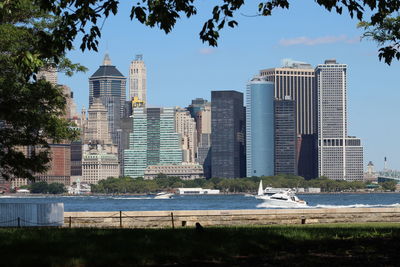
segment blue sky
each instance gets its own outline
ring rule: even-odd
[[[293,1],[289,10],[275,10],[271,17],[255,17],[258,1],[251,1],[235,16],[240,25],[236,29],[227,28],[222,31],[217,48],[211,48],[201,42],[198,35],[205,20],[211,16],[212,4],[202,2],[198,8],[198,15],[189,19],[180,19],[172,32],[168,35],[156,28],[148,28],[129,19],[130,1],[122,1],[118,16],[108,18],[105,22],[98,52],[74,50],[67,54],[71,59],[84,65],[90,70],[86,73],[79,73],[70,78],[59,74],[59,83],[68,85],[72,88],[79,110],[83,105],[88,107],[88,79],[100,65],[107,49],[113,64],[127,77],[129,65],[136,54],[143,54],[147,69],[148,103],[152,106],[186,106],[196,97],[210,99],[211,90],[236,90],[244,92],[247,81],[264,68],[279,67],[282,59],[287,58],[307,62],[315,66],[330,58],[336,58],[338,62],[348,64],[348,104],[349,134],[362,138],[365,164],[371,160],[379,170],[383,167],[383,157],[387,155],[390,168],[400,169],[400,125],[399,121],[400,109],[400,63],[395,62],[388,66],[377,59],[377,44],[367,40],[359,41],[363,31],[356,27],[357,21],[350,18],[347,14],[341,15],[330,13],[312,1]],[[74,46],[79,47],[79,39]]]

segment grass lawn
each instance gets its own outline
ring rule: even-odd
[[[48,228],[0,228],[0,266],[91,266],[186,265],[236,266],[240,265],[255,266],[333,266],[395,266],[400,264],[400,224],[349,224],[281,226],[239,227],[218,227],[206,228],[200,233],[193,228],[169,229],[140,229]]]

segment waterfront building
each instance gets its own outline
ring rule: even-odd
[[[246,173],[245,142],[245,109],[243,105],[243,93],[235,91],[212,91],[211,108],[212,127],[211,136],[211,167],[212,177],[231,178],[245,177]]]
[[[348,136],[347,129],[347,65],[337,63],[336,60],[326,60],[324,64],[319,64],[316,68],[316,80],[318,100],[318,175],[327,177],[336,180],[363,180],[363,148],[361,145],[361,140],[357,138]]]
[[[275,175],[282,174],[290,174],[297,175],[297,164],[298,160],[297,153],[297,143],[298,137],[296,131],[296,102],[289,96],[287,96],[283,99],[276,99],[274,102],[274,122],[275,140],[274,151],[275,165]]]
[[[119,163],[117,154],[113,154],[104,149],[103,145],[97,144],[84,144],[84,150],[82,164],[82,178],[81,183],[96,184],[101,180],[106,179],[110,177],[119,177],[120,171]]]
[[[378,174],[375,170],[375,167],[371,160],[367,165],[367,170],[364,174],[364,181],[367,182],[377,182],[378,180]]]
[[[147,100],[147,75],[146,68],[145,64],[143,60],[143,55],[136,55],[135,59],[131,62],[129,70],[129,100],[133,100],[135,97],[143,103],[143,107],[145,107]]]
[[[262,77],[255,77],[247,84],[246,97],[246,163],[247,177],[256,176],[270,176],[274,175],[274,83]]]
[[[66,186],[70,186],[71,168],[71,144],[50,144],[50,152],[51,160],[49,163],[49,169],[44,173],[39,174],[35,175],[35,182],[43,181],[49,183],[61,183]]]
[[[194,163],[196,155],[197,149],[197,132],[195,119],[191,117],[190,113],[187,109],[179,108],[177,107],[175,111],[175,131],[180,134],[182,152],[183,154],[183,162],[190,163]]]
[[[166,165],[154,165],[148,166],[145,170],[144,175],[144,179],[155,179],[158,175],[162,174],[168,177],[178,177],[184,180],[190,180],[204,178],[203,172],[203,168],[200,164],[190,163],[182,163],[184,164]]]
[[[99,98],[107,110],[108,122],[112,140],[115,145],[119,145],[119,136],[120,122],[123,115],[126,95],[126,79],[116,67],[112,65],[111,60],[107,53],[104,58],[103,63],[89,79],[89,105],[93,104],[96,98]]]
[[[283,66],[279,68],[273,68],[261,70],[259,74],[275,84],[275,99],[283,99],[289,95],[296,103],[296,121],[297,133],[300,137],[298,145],[298,174],[308,179],[317,177],[317,152],[315,142],[316,142],[317,124],[316,90],[315,85],[315,72],[311,65],[307,63],[289,60],[285,60]]]
[[[143,177],[147,167],[153,165],[177,165],[182,163],[182,150],[179,135],[175,130],[175,108],[134,108],[132,117],[133,121],[133,130],[129,137],[129,149],[124,150],[124,172],[125,176],[129,176],[134,178],[139,177]]]

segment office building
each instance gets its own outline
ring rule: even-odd
[[[143,102],[144,106],[146,105],[147,101],[147,76],[145,63],[144,63],[142,55],[136,55],[135,60],[132,61],[130,65],[129,72],[129,100],[133,100],[135,96],[139,100]]]
[[[311,65],[307,63],[289,60],[285,60],[282,67],[266,69],[260,71],[260,75],[268,79],[269,81],[274,82],[276,99],[283,99],[288,96],[296,102],[296,120],[297,134],[300,135],[298,146],[298,174],[306,179],[317,178],[317,151],[316,147],[317,121],[316,93],[315,80],[315,72]]]
[[[247,84],[246,97],[246,161],[247,177],[256,176],[270,176],[274,175],[274,83],[262,77],[255,77]]]
[[[347,131],[347,65],[337,63],[336,60],[326,60],[324,64],[320,64],[315,68],[318,100],[318,175],[327,177],[336,180],[363,180],[363,150],[360,139],[353,137],[349,137]]]
[[[192,117],[197,121],[197,113],[202,110],[207,106],[210,106],[210,103],[206,100],[202,98],[197,98],[191,101],[193,102],[186,108],[188,109]]]
[[[129,138],[129,149],[124,151],[124,172],[125,176],[129,176],[134,178],[139,177],[143,177],[147,167],[153,165],[175,165],[182,164],[182,151],[181,147],[180,136],[175,130],[175,108],[134,108],[132,117],[133,121],[133,130]]]
[[[197,112],[197,116],[196,124],[198,137],[198,141],[196,161],[203,166],[204,174],[206,178],[211,178],[211,103],[207,102],[203,109]]]
[[[66,186],[70,186],[71,168],[71,144],[50,144],[50,152],[51,160],[49,163],[49,169],[44,173],[39,174],[35,175],[35,182],[43,181],[49,183],[61,183]]]
[[[115,145],[119,145],[119,133],[117,130],[121,128],[120,123],[124,110],[124,106],[126,95],[126,79],[116,67],[112,65],[111,60],[107,53],[104,58],[103,63],[89,79],[89,105],[93,104],[96,98],[99,98],[107,110],[108,122],[112,140]]]
[[[109,128],[108,116],[106,107],[102,103],[100,98],[94,98],[92,103],[87,111],[88,115],[87,119],[85,121],[86,125],[85,126],[84,142],[87,144],[91,142],[95,142],[101,144],[112,145],[113,143],[111,139],[111,134]]]
[[[275,152],[275,174],[290,174],[297,175],[297,163],[298,159],[297,154],[297,141],[298,137],[296,131],[296,103],[289,95],[283,99],[276,99],[274,102],[274,120],[275,142],[274,148]]]
[[[184,180],[191,180],[204,178],[202,166],[200,164],[190,163],[182,163],[184,164],[172,165],[153,165],[147,167],[144,173],[144,179],[152,179],[156,178],[160,174],[164,175],[168,177],[178,177]]]
[[[212,123],[211,140],[211,167],[212,177],[229,178],[234,178],[245,177],[246,173],[245,144],[245,109],[243,105],[243,93],[235,91],[212,91],[211,119]]]
[[[188,110],[181,108],[177,107],[175,111],[175,131],[180,134],[181,146],[182,151],[183,155],[183,162],[190,163],[194,163],[196,155],[197,149],[197,133],[196,124],[195,120],[191,116]]]
[[[82,148],[82,142],[80,141],[73,141],[70,146],[71,152],[71,176],[76,176],[81,177],[82,175],[82,157],[83,153]]]
[[[103,149],[102,145],[96,144],[84,144],[84,150],[82,164],[82,178],[79,182],[90,184],[97,184],[101,180],[111,177],[117,178],[120,174],[120,168],[117,154],[113,154]]]

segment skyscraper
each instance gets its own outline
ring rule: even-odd
[[[212,110],[211,114],[212,118],[211,149],[212,164],[211,169],[212,173],[212,177],[233,178],[244,177],[246,173],[245,146],[245,110],[243,104],[243,93],[235,91],[212,91],[212,104],[211,106]]]
[[[111,60],[107,53],[104,58],[103,63],[99,68],[89,79],[89,105],[93,104],[95,98],[99,98],[107,110],[108,122],[112,140],[115,145],[119,145],[119,136],[118,129],[120,129],[120,122],[123,115],[123,111],[126,95],[126,78],[120,73],[116,67],[112,65]]]
[[[145,171],[148,166],[155,165],[182,164],[182,151],[178,133],[175,130],[175,115],[174,108],[133,108],[133,130],[130,136],[130,140],[129,149],[125,150],[124,155],[124,175],[132,177],[143,177]]]
[[[147,76],[145,63],[144,63],[142,55],[136,55],[135,60],[132,61],[130,65],[129,74],[129,100],[134,99],[132,98],[136,97],[146,105],[147,103]]]
[[[302,134],[312,134],[316,133],[316,108],[315,103],[316,95],[314,83],[315,76],[315,72],[311,65],[306,63],[293,61],[284,61],[284,67],[261,70],[260,75],[267,78],[267,80],[274,82],[275,88],[275,98],[279,99],[283,99],[287,96],[290,96],[296,103],[296,112],[297,116],[296,120],[297,128],[297,133]]]
[[[51,160],[48,165],[49,169],[45,173],[37,174],[36,177],[36,181],[44,181],[48,183],[61,183],[67,186],[70,185],[71,169],[71,144],[50,144],[50,148]]]
[[[340,180],[363,180],[363,150],[360,139],[353,137],[349,137],[347,131],[347,65],[337,63],[336,60],[326,60],[324,64],[319,64],[316,68],[316,77],[318,100],[318,172],[319,176],[325,176],[331,179]]]
[[[90,106],[88,110],[88,117],[86,121],[85,133],[84,135],[85,137],[84,142],[87,143],[96,141],[96,143],[111,145],[112,143],[109,128],[108,118],[107,114],[107,110],[99,98],[94,98],[93,102]]]
[[[297,175],[297,144],[296,121],[296,102],[288,96],[283,99],[276,99],[274,102],[274,112],[275,114],[274,119],[275,143],[274,147],[275,151],[275,174],[290,174]]]
[[[204,109],[197,112],[196,120],[196,124],[198,137],[197,156],[196,161],[203,166],[204,174],[206,178],[211,178],[211,104],[212,103],[208,102],[204,105]]]
[[[180,134],[181,143],[183,154],[183,162],[194,163],[197,150],[197,133],[196,124],[195,120],[191,116],[188,110],[181,108],[176,108],[175,113],[175,128],[176,132]]]
[[[187,109],[190,113],[193,118],[197,121],[197,113],[202,110],[204,110],[205,107],[210,105],[210,103],[205,99],[201,98],[197,98],[193,100],[192,101],[191,105],[188,106]]]
[[[264,78],[259,77],[255,77],[247,84],[246,99],[246,161],[247,177],[256,176],[270,176],[274,175],[274,83],[268,81]]]
[[[308,179],[317,177],[317,151],[315,147],[317,128],[317,114],[316,99],[315,72],[311,65],[307,63],[289,60],[285,60],[282,68],[273,68],[260,71],[260,75],[267,78],[270,81],[274,82],[275,86],[275,99],[283,99],[288,96],[296,102],[296,122],[297,134],[301,136],[298,150],[298,174]]]

